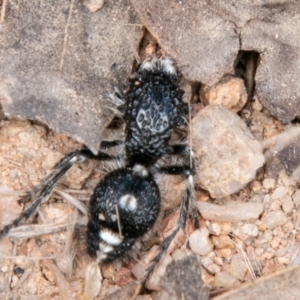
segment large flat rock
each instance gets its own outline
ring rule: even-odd
[[[113,91],[113,87],[119,85],[130,71],[130,67],[142,33],[142,27],[136,14],[128,2],[119,0],[105,1],[104,6],[93,13],[85,6],[83,1],[56,0],[40,1],[11,0],[7,4],[4,23],[0,26],[0,100],[5,115],[9,117],[16,117],[24,119],[38,120],[53,129],[66,134],[87,145],[94,152],[98,151],[102,131],[113,114],[108,108],[108,94]]]

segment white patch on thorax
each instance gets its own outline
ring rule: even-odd
[[[133,170],[133,174],[139,176],[143,178],[147,177],[149,174],[148,169],[143,166],[139,164],[135,164],[137,165],[134,165]]]
[[[176,69],[174,68],[173,61],[168,57],[163,57],[165,58],[161,58],[160,62],[161,62],[162,69],[165,73],[170,74],[176,74]]]
[[[142,62],[140,69],[143,70],[153,71],[154,70],[157,68],[157,58],[155,57],[153,57],[150,61],[148,60],[147,59]]]
[[[137,198],[133,195],[131,194],[127,194],[119,198],[119,204],[121,208],[130,210],[131,211],[136,211],[138,204]]]

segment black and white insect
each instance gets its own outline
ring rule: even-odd
[[[188,124],[188,104],[182,101],[183,91],[179,85],[179,77],[171,59],[167,57],[158,58],[153,56],[142,63],[136,72],[130,77],[128,90],[122,98],[117,92],[111,96],[125,123],[125,140],[102,141],[99,153],[95,155],[85,148],[74,151],[62,159],[44,180],[21,200],[25,203],[35,195],[34,203],[11,223],[5,226],[0,232],[0,238],[4,237],[12,227],[18,226],[20,222],[32,215],[38,206],[46,201],[61,177],[71,168],[74,163],[90,159],[105,161],[118,160],[118,157],[108,154],[103,150],[120,145],[124,145],[125,152],[124,165],[106,174],[96,187],[90,200],[89,207],[87,230],[87,248],[89,255],[96,258],[101,263],[110,262],[124,255],[131,249],[135,242],[151,229],[156,221],[160,212],[161,200],[160,191],[154,177],[155,173],[161,173],[173,175],[182,175],[186,180],[186,188],[180,210],[179,218],[176,227],[171,235],[165,239],[160,247],[160,251],[147,271],[144,277],[146,279],[169,246],[180,229],[185,229],[186,222],[190,211],[196,227],[197,225],[197,213],[195,207],[193,179],[194,167],[189,146],[183,143],[170,144],[171,134],[178,128]],[[186,157],[187,164],[156,165],[165,155]]]

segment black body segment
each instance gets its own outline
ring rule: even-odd
[[[131,168],[122,168],[108,174],[98,185],[95,189],[90,201],[88,231],[88,250],[89,254],[95,256],[100,247],[103,253],[102,258],[103,261],[110,261],[126,252],[132,245],[135,240],[145,234],[153,225],[157,218],[160,208],[160,195],[158,187],[151,174],[145,177],[135,174]],[[105,231],[108,237],[105,241],[101,236],[102,231]],[[120,239],[112,238],[118,235]],[[107,251],[111,249],[109,246],[113,247],[113,251]],[[111,242],[109,236],[111,236]]]
[[[124,116],[126,124],[126,140],[125,144],[126,150],[126,157],[129,165],[140,164],[147,166],[152,165],[166,153],[168,143],[174,128],[178,127],[184,123],[184,118],[187,114],[188,110],[187,104],[182,102],[182,96],[184,92],[179,87],[178,77],[176,72],[172,69],[172,73],[167,73],[164,64],[159,61],[153,61],[151,66],[146,68],[142,65],[137,73],[131,78],[129,91],[125,98],[126,104],[126,111]]]

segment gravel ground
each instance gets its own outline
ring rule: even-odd
[[[273,158],[262,168],[258,170],[256,178],[236,194],[212,201],[206,191],[197,188],[196,193],[198,209],[201,205],[222,205],[222,216],[234,212],[235,216],[230,214],[229,219],[220,221],[208,216],[205,220],[199,216],[201,226],[200,230],[194,230],[190,222],[187,227],[188,239],[181,235],[172,247],[170,255],[166,255],[148,282],[149,295],[138,296],[138,299],[159,299],[160,295],[158,291],[159,276],[164,274],[166,264],[173,259],[194,252],[199,256],[202,266],[204,282],[212,289],[231,287],[286,268],[291,265],[297,265],[300,261],[298,253],[300,240],[298,208],[300,204],[300,194],[297,181],[287,176],[283,166],[277,158]],[[99,166],[89,162],[73,168],[64,179],[48,202],[40,207],[37,218],[30,221],[40,226],[33,228],[26,227],[22,236],[19,230],[12,230],[13,238],[0,240],[0,288],[2,299],[9,299],[13,296],[17,299],[83,299],[85,266],[91,261],[85,252],[82,224],[86,222],[84,207],[80,213],[69,203],[68,198],[75,198],[86,206],[93,188],[102,176]],[[18,215],[22,209],[17,202],[19,197],[38,183],[48,173],[59,159],[80,145],[69,138],[28,121],[12,120],[3,120],[0,125],[0,174],[1,178],[0,193],[0,221],[3,225]],[[152,257],[162,239],[171,232],[178,216],[178,208],[184,186],[179,178],[159,178],[163,196],[163,206],[168,209],[147,239],[140,252],[143,260],[130,259],[123,263],[118,262],[102,268],[103,283],[100,294],[96,299],[102,299],[105,294],[116,291],[132,282],[145,267],[144,263]],[[284,131],[283,125],[269,115],[256,100],[251,104],[253,111],[249,128],[255,137],[260,141]],[[247,203],[249,213],[256,209],[259,203],[262,211],[255,218],[239,221],[245,212],[237,203]],[[75,224],[79,225],[75,240],[70,237]],[[249,117],[249,110],[243,110],[241,114],[245,122]],[[229,201],[236,203],[233,208],[228,205]],[[40,234],[47,229],[47,234]]]

